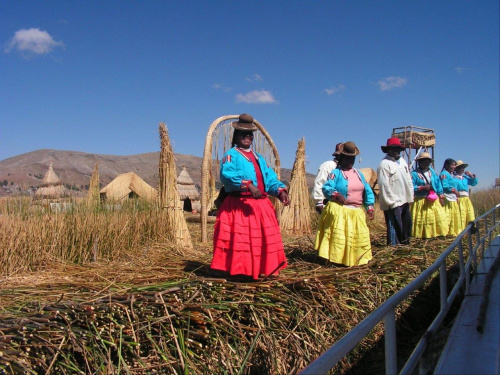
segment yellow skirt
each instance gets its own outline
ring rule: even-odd
[[[434,238],[440,236],[444,236],[448,235],[449,228],[449,224],[447,215],[439,200],[431,201],[424,198],[417,198],[411,207],[412,221],[412,237],[417,238]]]
[[[370,241],[369,230],[366,224],[366,216],[363,208],[348,208],[334,202],[329,202],[324,209],[319,219],[318,229],[315,242],[315,248],[318,252],[320,257],[328,259],[332,262],[346,265],[347,266],[356,266],[366,264],[372,259],[371,245]]]
[[[460,197],[458,201],[459,208],[460,210],[461,224],[463,229],[465,228],[470,221],[474,221],[475,219],[475,215],[473,206],[469,197]]]
[[[448,220],[449,224],[449,228],[448,235],[452,236],[456,236],[461,233],[463,229],[460,214],[460,210],[457,201],[451,201],[445,200],[444,209],[446,213]]]

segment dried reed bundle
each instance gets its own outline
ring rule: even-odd
[[[90,182],[89,187],[87,202],[90,206],[99,206],[100,202],[100,183],[99,178],[98,163],[96,163],[94,169]]]
[[[378,306],[430,265],[452,241],[419,242],[415,247],[398,248],[379,246],[374,261],[364,267],[346,268],[315,263],[307,237],[295,239],[286,249],[290,267],[284,270],[278,280],[263,280],[249,283],[213,277],[208,270],[209,255],[183,257],[175,254],[159,259],[157,265],[141,266],[127,263],[120,267],[110,265],[93,276],[88,267],[69,266],[60,276],[61,282],[50,281],[16,288],[16,297],[11,285],[6,293],[0,293],[0,372],[74,374],[79,369],[87,373],[108,373],[155,374],[164,373],[217,374],[296,373],[346,333]],[[414,336],[413,326],[430,310],[429,296],[424,289],[397,309],[399,333]],[[366,354],[372,352],[383,335],[383,327],[379,325],[351,356],[341,362],[332,373],[345,373],[359,360],[368,361],[370,366],[377,366],[378,360],[370,361]],[[439,292],[431,294],[439,307]],[[398,346],[398,356],[404,353]]]
[[[280,225],[282,231],[290,235],[305,235],[311,233],[311,213],[309,191],[306,180],[305,159],[305,141],[303,137],[298,143],[298,147],[296,152],[296,156],[291,174],[291,179],[289,189],[289,193],[291,204],[282,209]]]
[[[187,248],[192,248],[192,244],[190,234],[180,204],[180,200],[177,188],[177,177],[174,154],[166,127],[164,123],[160,123],[159,128],[161,147],[159,163],[159,200],[160,206],[166,214],[166,219],[169,224],[174,241],[180,246]]]

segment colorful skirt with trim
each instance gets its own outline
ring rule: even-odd
[[[214,229],[214,246],[213,257],[210,268],[225,271],[232,275],[247,275],[257,279],[262,275],[267,276],[278,273],[287,266],[282,239],[274,208],[269,198],[255,199],[251,197],[242,197],[229,195],[224,200],[218,212]]]
[[[473,206],[471,201],[469,197],[460,197],[458,201],[459,208],[460,210],[461,224],[463,229],[467,226],[468,223],[475,220],[475,215]]]
[[[464,228],[462,225],[459,206],[457,201],[449,201],[445,199],[445,202],[443,207],[446,213],[449,225],[448,234],[450,236],[456,236],[461,233]]]
[[[335,202],[329,202],[325,207],[319,219],[318,228],[315,241],[315,247],[320,257],[328,259],[332,262],[342,264],[348,266],[357,266],[366,264],[372,259],[372,255],[369,231],[366,222],[366,215],[363,208],[354,208],[346,207]]]
[[[449,227],[449,223],[447,214],[444,209],[439,200],[431,201],[424,198],[416,198],[414,202],[411,206],[412,222],[412,237],[425,239],[448,235]]]

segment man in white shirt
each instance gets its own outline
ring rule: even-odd
[[[386,146],[381,146],[382,151],[386,153],[386,157],[380,162],[377,171],[377,179],[379,187],[379,201],[380,209],[384,211],[385,220],[387,229],[387,245],[409,244],[409,239],[412,227],[412,220],[410,210],[410,205],[414,199],[414,191],[410,172],[406,161],[399,156],[404,149],[398,137],[392,137],[387,140]]]
[[[337,166],[337,161],[336,157],[339,151],[339,147],[342,143],[338,143],[335,148],[335,152],[331,155],[334,156],[333,160],[329,160],[321,164],[318,170],[317,175],[315,179],[314,184],[312,191],[312,196],[316,203],[315,208],[318,213],[321,213],[326,203],[325,198],[323,194],[322,188],[328,176]]]

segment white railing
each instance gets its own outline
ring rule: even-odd
[[[411,282],[392,296],[325,352],[301,371],[299,375],[311,375],[326,374],[373,330],[380,322],[384,321],[385,335],[385,374],[398,374],[397,368],[396,307],[418,289],[438,270],[440,279],[440,311],[418,343],[400,372],[402,374],[411,374],[419,364],[419,374],[425,374],[429,370],[426,355],[426,349],[432,337],[441,324],[456,296],[465,282],[465,295],[469,294],[471,274],[471,267],[477,271],[477,251],[481,248],[481,259],[484,255],[486,238],[491,243],[493,231],[500,223],[500,204],[498,204],[466,227],[434,263]],[[450,293],[447,292],[446,259],[456,249],[458,249],[460,276]],[[465,262],[462,240],[467,235],[468,260]],[[474,233],[476,237],[476,244],[473,248],[473,237]],[[479,234],[484,231],[482,238]]]

